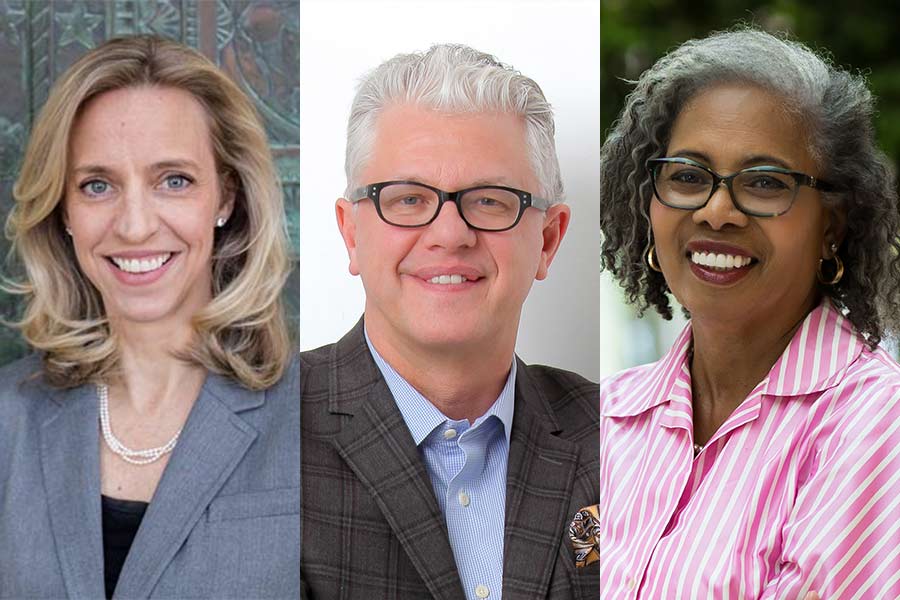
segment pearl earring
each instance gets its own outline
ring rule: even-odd
[[[71,238],[73,235],[72,231],[69,227],[65,227],[65,231]]]
[[[216,221],[215,225],[218,229],[222,227],[226,224],[227,220],[225,217],[219,217]]]

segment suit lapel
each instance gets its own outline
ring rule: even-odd
[[[530,379],[524,364],[519,360],[517,371],[515,408],[508,461],[504,551],[503,598],[545,597],[562,539],[566,534],[575,475],[578,463],[579,449],[577,445],[556,435],[560,428],[548,401]]]
[[[409,431],[388,387],[367,349],[361,322],[335,346],[332,356],[331,413],[351,416],[333,442],[339,454],[371,494],[398,540],[434,598],[452,600],[465,597],[457,571],[443,515],[435,498],[430,479]]]
[[[234,413],[260,406],[264,400],[264,392],[250,391],[210,373],[192,410],[143,520],[122,570],[116,590],[115,597],[148,597],[161,576],[205,510],[242,459],[257,435],[256,431]]]
[[[87,385],[69,391],[53,391],[48,415],[40,430],[41,461],[52,530],[68,597],[104,597],[102,530],[101,525],[98,406],[93,386]]]

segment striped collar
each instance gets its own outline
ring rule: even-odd
[[[420,445],[434,429],[451,419],[445,415],[407,381],[378,353],[365,331],[365,339],[372,356],[391,392],[416,445]],[[514,409],[515,383],[517,366],[514,358],[507,379],[498,397],[488,410],[471,425],[473,429],[493,416],[502,424],[508,448],[510,438]]]
[[[800,396],[825,390],[838,384],[847,368],[856,360],[865,347],[865,342],[852,325],[829,301],[825,300],[807,315],[778,360],[731,417],[738,417],[746,411],[751,419],[757,411],[761,395],[783,396]],[[687,356],[692,340],[691,325],[689,321],[668,352],[656,363],[635,368],[612,377],[613,380],[639,379],[618,393],[616,389],[603,389],[603,416],[616,417],[636,416],[664,403],[673,402],[691,404],[691,380]]]

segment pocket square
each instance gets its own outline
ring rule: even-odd
[[[599,505],[591,505],[578,510],[569,528],[569,536],[572,542],[575,556],[575,567],[584,567],[599,560],[600,529],[599,522]]]

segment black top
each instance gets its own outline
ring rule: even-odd
[[[101,496],[102,506],[102,523],[105,591],[107,599],[112,598],[121,570],[149,503],[144,502],[125,500]]]

